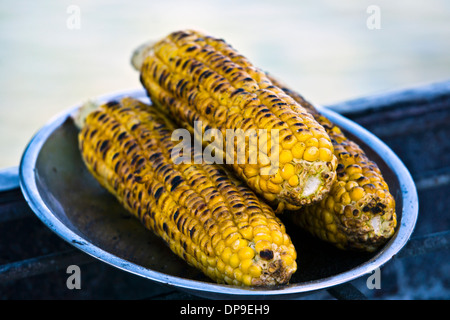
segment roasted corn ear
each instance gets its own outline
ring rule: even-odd
[[[317,203],[290,214],[290,218],[297,224],[306,229],[319,238],[332,243],[342,249],[352,249],[373,252],[383,244],[394,234],[397,223],[395,208],[395,201],[379,168],[375,162],[371,161],[362,149],[355,142],[350,140],[339,128],[319,112],[315,107],[296,92],[284,86],[275,79],[269,76],[274,83],[283,88],[283,90],[311,113],[315,118],[326,130],[334,147],[334,153],[338,160],[337,177],[331,188],[330,193]]]
[[[82,157],[88,169],[101,185],[111,192],[125,208],[149,229],[162,238],[174,253],[218,283],[250,286],[286,284],[296,269],[296,251],[282,223],[267,204],[263,203],[248,187],[220,166],[213,164],[190,164],[180,163],[178,157],[172,157],[172,149],[176,146],[172,139],[172,133],[176,128],[167,118],[151,106],[133,98],[126,97],[119,101],[113,101],[91,108],[86,103],[87,112],[80,111],[76,122],[81,129],[79,135],[79,146]]]
[[[192,132],[196,133],[196,123],[200,123],[197,131],[203,135],[210,129],[218,130],[223,140],[222,157],[224,163],[232,166],[236,174],[269,203],[280,212],[283,208],[294,209],[320,200],[328,193],[336,175],[337,160],[329,136],[321,125],[298,103],[273,84],[267,76],[223,40],[195,31],[188,30],[173,33],[156,43],[141,46],[133,53],[132,62],[136,69],[140,71],[140,79],[154,104],[167,115]],[[230,150],[225,137],[231,132],[253,133],[245,137],[245,143],[240,143],[233,138]]]

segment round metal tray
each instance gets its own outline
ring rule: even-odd
[[[418,215],[418,200],[415,185],[407,169],[393,151],[375,136],[360,126],[336,113],[324,108],[318,108],[322,113],[345,131],[347,135],[360,144],[369,156],[379,165],[395,199],[398,218],[398,226],[394,237],[375,253],[361,253],[341,251],[328,244],[314,238],[286,222],[286,227],[298,252],[298,269],[288,285],[266,288],[246,288],[213,283],[200,272],[190,267],[173,253],[161,240],[142,226],[138,220],[131,217],[119,204],[116,199],[100,186],[85,168],[78,149],[77,130],[70,116],[81,106],[76,105],[48,122],[32,139],[23,154],[20,166],[20,185],[26,200],[40,220],[62,238],[77,248],[98,259],[116,267],[148,279],[184,290],[201,297],[223,299],[289,299],[344,283],[368,274],[388,261],[405,245],[413,231]],[[100,96],[96,100],[102,102],[127,96],[131,96],[149,102],[144,90],[132,90]]]

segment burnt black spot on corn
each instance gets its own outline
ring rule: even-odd
[[[142,83],[152,100],[158,107],[181,125],[193,132],[195,121],[202,121],[202,134],[207,128],[220,129],[226,147],[226,130],[256,130],[259,139],[265,147],[258,151],[263,155],[251,159],[250,143],[245,143],[244,160],[238,163],[237,158],[239,145],[235,142],[233,155],[229,155],[233,163],[232,167],[237,175],[268,202],[280,210],[285,207],[293,209],[320,200],[328,192],[335,177],[335,171],[337,162],[330,139],[322,126],[299,104],[271,82],[264,73],[257,68],[224,41],[198,32],[186,31],[175,32],[153,45],[142,46],[133,54],[133,65],[139,70]],[[267,142],[261,136],[260,129],[267,129],[269,136],[272,130],[278,130],[280,139],[273,144],[269,138]],[[302,130],[297,130],[296,124],[302,124]],[[278,149],[270,147],[276,144],[280,145]],[[227,153],[222,152],[225,161]],[[269,156],[274,161],[267,161]],[[202,141],[206,145],[210,142]]]
[[[363,150],[354,142],[349,139],[335,124],[318,112],[316,108],[295,91],[290,90],[271,78],[273,82],[278,84],[290,96],[307,109],[326,130],[330,137],[334,147],[334,153],[338,160],[336,181],[332,185],[330,193],[319,202],[296,212],[290,215],[295,222],[318,237],[333,244],[342,249],[352,249],[370,251],[374,251],[386,242],[394,234],[397,223],[394,199],[382,174],[376,163],[370,160]]]
[[[82,125],[79,137],[80,152],[87,167],[100,184],[116,196],[122,205],[148,228],[164,240],[173,252],[217,282],[238,285],[274,285],[287,283],[296,269],[296,251],[282,224],[269,206],[262,201],[246,186],[218,165],[177,163],[171,156],[170,150],[175,146],[170,137],[175,126],[153,107],[131,98],[125,98],[118,102],[103,104],[87,115],[84,121],[76,121]],[[269,269],[269,265],[279,266],[276,270]],[[267,252],[273,252],[272,258]]]

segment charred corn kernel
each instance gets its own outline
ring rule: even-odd
[[[171,153],[177,143],[172,141],[172,133],[177,127],[154,107],[132,98],[124,98],[119,101],[113,101],[96,107],[90,112],[86,112],[87,104],[76,117],[76,123],[80,126],[79,141],[80,152],[87,168],[103,187],[110,191],[125,208],[164,241],[174,253],[218,283],[246,285],[274,285],[288,282],[297,265],[290,256],[293,245],[282,224],[268,205],[224,167],[208,163],[187,164],[177,161],[182,156]],[[258,235],[254,237],[252,225],[279,225],[278,231],[284,235],[284,249],[276,242],[268,240],[274,231],[260,228]],[[255,250],[262,238],[267,242],[263,254]],[[270,270],[270,265],[278,266],[277,271]],[[245,271],[239,268],[246,260]]]
[[[313,133],[309,131],[303,130],[294,134],[299,141],[304,142],[309,142],[307,141],[314,137]]]
[[[319,202],[295,211],[290,216],[295,223],[323,240],[330,242],[339,248],[360,250],[372,252],[378,249],[394,234],[397,223],[395,209],[395,202],[377,164],[370,160],[364,151],[357,144],[346,137],[342,130],[322,115],[307,101],[301,95],[285,87],[269,76],[273,83],[282,88],[291,97],[307,109],[326,130],[331,139],[334,149],[334,154],[338,160],[337,177],[331,188],[330,193]],[[319,148],[328,143],[319,139]],[[322,214],[323,207],[327,209],[327,214]],[[328,213],[333,217],[332,223],[328,223],[330,220]],[[291,149],[294,155],[295,146]]]
[[[362,167],[356,164],[352,164],[354,165],[350,165],[344,170],[351,176],[355,174],[361,174],[362,172]]]
[[[294,175],[292,176],[290,177],[292,178],[289,178],[288,182],[290,186],[294,187],[298,186],[299,182],[299,180],[298,176]]]
[[[208,128],[219,130],[223,136],[223,146],[226,147],[227,130],[235,133],[240,130],[256,130],[262,152],[266,149],[264,156],[258,156],[257,169],[274,164],[272,158],[279,158],[279,164],[299,165],[300,170],[295,172],[298,177],[298,186],[294,189],[285,178],[276,188],[266,184],[260,178],[266,173],[246,168],[250,163],[249,158],[254,155],[249,149],[248,143],[233,145],[234,157],[241,148],[245,151],[244,163],[225,163],[233,168],[235,173],[274,208],[298,207],[318,201],[328,193],[336,174],[337,159],[334,155],[330,138],[323,127],[298,103],[273,84],[264,72],[252,65],[250,61],[240,54],[223,40],[192,30],[173,32],[156,43],[142,46],[133,53],[132,62],[134,66],[140,73],[140,79],[152,101],[164,113],[177,121],[179,125],[193,132],[197,122],[201,121],[202,132]],[[319,147],[321,138],[330,142],[322,142],[322,148],[329,149],[329,153],[323,152],[323,160],[318,151],[304,153],[305,147]],[[278,133],[278,142],[272,142],[272,130]],[[302,189],[309,184],[310,192],[305,194]],[[317,183],[309,183],[310,178],[315,177]],[[271,138],[260,132],[266,130]],[[210,141],[202,141],[206,147]],[[220,154],[226,158],[227,151]]]
[[[288,150],[292,149],[292,148],[297,142],[297,140],[295,136],[291,134],[288,134],[281,142],[281,147],[284,149]],[[325,138],[324,140],[326,140]]]
[[[363,179],[364,177],[362,173],[355,173],[350,175],[350,173],[346,171],[346,174],[349,176],[349,180],[352,181],[358,181],[359,184],[359,179]]]

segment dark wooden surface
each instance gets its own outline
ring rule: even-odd
[[[419,218],[412,239],[404,249],[381,269],[381,289],[368,289],[364,277],[328,291],[320,291],[303,299],[450,299],[450,271],[449,242],[450,216],[447,209],[450,205],[450,118],[450,81],[438,83],[344,102],[328,106],[365,127],[376,135],[392,148],[409,169],[415,181],[419,196]],[[170,287],[154,283],[110,266],[94,259],[75,249],[45,227],[31,211],[25,202],[19,189],[13,187],[0,193],[0,298],[5,299],[195,299],[198,298]],[[68,289],[66,285],[67,276],[66,269],[71,263],[81,267],[81,289]],[[0,172],[0,183],[6,187],[6,182]]]

